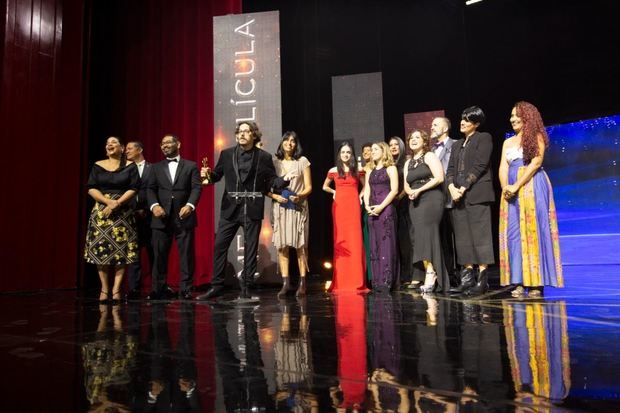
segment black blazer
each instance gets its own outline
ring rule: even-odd
[[[159,204],[165,211],[167,215],[163,218],[152,217],[151,228],[156,228],[161,229],[166,227],[167,220],[173,218],[178,217],[178,211],[189,202],[197,208],[201,192],[201,182],[199,172],[195,162],[184,159],[180,159],[177,169],[174,182],[172,182],[168,166],[167,159],[152,165],[147,185],[147,200],[149,209],[154,204]],[[186,228],[194,228],[197,224],[195,210],[190,215],[179,223]]]
[[[242,151],[239,146],[224,149],[220,154],[217,164],[211,172],[213,184],[224,178],[225,182],[225,189],[222,197],[221,206],[221,217],[225,219],[229,219],[233,217],[237,209],[243,205],[241,198],[238,202],[228,194],[229,192],[242,191],[267,193],[273,188],[278,189],[286,187],[288,182],[277,176],[275,170],[271,155],[265,151],[258,148],[251,149],[256,151],[253,160],[253,164],[245,180],[238,182],[236,170],[236,157],[237,151]],[[253,220],[262,220],[264,215],[264,197],[247,200],[247,207],[248,217]],[[254,181],[256,185],[254,188]]]
[[[494,202],[495,196],[492,179],[491,162],[491,156],[493,149],[493,140],[491,134],[484,132],[475,132],[470,138],[464,160],[465,166],[465,185],[466,191],[464,195],[464,200],[470,204],[477,204],[490,202]],[[460,139],[453,144],[449,163],[446,175],[446,179],[447,185],[454,184],[458,166],[458,159],[464,143],[465,139]]]
[[[136,204],[136,210],[146,210],[148,213],[149,207],[147,196],[147,191],[148,181],[151,174],[151,169],[153,164],[149,163],[150,162],[145,162],[143,171],[141,179],[141,183],[140,188],[136,197],[135,196]]]

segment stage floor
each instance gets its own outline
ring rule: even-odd
[[[471,411],[620,411],[620,265],[565,266],[566,289],[547,291],[544,299],[514,299],[505,291],[497,290],[481,298],[468,300],[403,292],[361,295],[350,294],[330,295],[316,289],[305,299],[276,300],[274,290],[255,291],[259,303],[246,305],[214,304],[180,301],[152,304],[140,300],[115,306],[99,304],[72,291],[0,295],[0,364],[2,368],[2,410],[7,412],[156,411],[294,411],[323,412],[341,410],[444,412]]]

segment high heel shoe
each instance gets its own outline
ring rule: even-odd
[[[119,304],[121,300],[121,295],[120,290],[118,290],[112,292],[112,296],[110,302],[113,304]]]
[[[305,277],[300,277],[300,280],[298,288],[295,295],[297,297],[301,297],[306,295],[306,277],[304,276]]]
[[[489,290],[488,279],[488,271],[486,268],[479,271],[476,284],[465,293],[468,296],[485,294]]]
[[[285,297],[288,292],[290,288],[290,277],[288,276],[286,277],[282,277],[283,279],[283,284],[281,289],[277,294],[277,298],[280,299]]]
[[[108,303],[110,299],[109,293],[110,292],[101,290],[100,292],[99,303]],[[104,298],[101,297],[104,296]]]
[[[435,271],[429,272],[427,270],[426,274],[425,283],[420,287],[420,291],[423,293],[430,293],[434,291],[437,285],[437,275]]]

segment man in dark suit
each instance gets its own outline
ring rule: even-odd
[[[284,179],[277,177],[271,155],[256,146],[262,135],[255,122],[242,122],[237,125],[236,132],[237,145],[222,151],[215,169],[203,168],[201,172],[202,177],[210,173],[213,184],[225,178],[225,190],[222,198],[220,218],[214,246],[214,271],[210,289],[204,294],[197,297],[199,300],[212,298],[221,295],[224,290],[225,267],[228,249],[239,227],[243,227],[245,240],[244,257],[244,267],[240,284],[243,296],[247,295],[247,290],[257,269],[257,253],[260,229],[264,213],[264,194],[274,188],[287,187],[290,176],[285,176]],[[252,197],[231,196],[231,193],[241,193],[246,192],[261,192],[261,195]]]
[[[141,184],[140,189],[135,199],[136,204],[135,209],[135,217],[137,226],[138,242],[138,261],[128,265],[128,299],[139,299],[141,288],[141,273],[142,269],[141,252],[144,247],[147,251],[149,266],[152,270],[153,262],[153,250],[151,240],[151,215],[147,201],[147,184],[151,168],[151,164],[144,159],[143,152],[143,144],[138,141],[131,141],[127,143],[125,150],[127,159],[136,163],[141,180]]]
[[[196,163],[180,157],[179,150],[182,144],[175,135],[167,135],[162,138],[161,147],[166,159],[152,166],[151,173],[147,186],[147,199],[152,215],[152,240],[154,252],[154,262],[152,274],[152,292],[146,299],[163,299],[172,298],[175,292],[166,285],[168,259],[173,235],[176,240],[179,252],[181,271],[180,290],[180,297],[184,299],[191,299],[191,290],[195,265],[194,230],[197,224],[195,210],[201,194],[201,181]]]
[[[456,262],[454,254],[454,237],[450,212],[454,205],[454,203],[448,191],[445,179],[442,187],[446,201],[444,213],[440,225],[440,231],[442,247],[444,259],[452,285],[457,285],[456,274]],[[447,171],[453,146],[455,140],[449,137],[449,133],[451,128],[451,123],[449,119],[444,117],[438,117],[432,120],[431,129],[432,149],[439,159],[442,165],[445,176]]]

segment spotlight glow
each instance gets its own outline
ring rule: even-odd
[[[332,263],[328,261],[324,261],[323,264],[323,266],[324,268],[329,270],[332,269]]]

